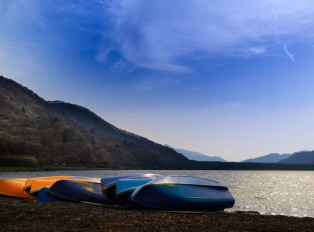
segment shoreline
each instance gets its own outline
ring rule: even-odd
[[[118,169],[112,168],[97,168],[80,166],[74,167],[65,167],[47,166],[43,166],[39,167],[0,167],[0,172],[33,172],[52,171],[50,172],[57,171],[79,171],[98,170],[132,170],[130,169],[124,169],[116,168]]]
[[[306,171],[310,172],[314,171],[314,165],[309,165],[306,167],[310,167],[312,168],[297,169],[299,168],[293,169],[289,168],[285,169],[275,169],[251,168],[243,169],[239,168],[229,169],[219,168],[205,169],[207,168],[201,169],[167,169],[151,169],[141,168],[143,169],[135,168],[131,168],[113,167],[109,168],[105,167],[96,167],[74,166],[49,166],[29,167],[0,167],[0,172],[31,172],[52,171],[50,172],[57,171],[74,171],[103,170],[108,171],[112,170],[113,171],[122,170],[126,171],[133,170],[152,170],[156,171],[161,170],[170,170],[174,171],[179,170],[177,171],[184,170],[195,171],[199,170],[206,171]]]
[[[37,202],[33,200],[8,197],[0,197],[0,231],[37,231],[41,230],[50,231],[151,231],[251,231],[313,231],[314,225],[314,218],[306,217],[296,217],[276,215],[261,215],[255,212],[175,212],[148,210],[137,210],[118,207],[91,204],[64,202],[53,202],[49,203]]]

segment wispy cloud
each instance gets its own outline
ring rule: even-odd
[[[54,0],[10,0],[3,3],[0,7],[0,19],[3,25],[10,23],[20,29],[14,30],[16,40],[32,40],[29,42],[40,42],[48,46],[53,44],[70,47],[77,43],[79,48],[85,47],[95,53],[91,55],[99,62],[108,64],[112,67],[130,70],[141,68],[179,72],[192,72],[196,60],[209,61],[217,56],[236,56],[248,58],[264,55],[285,54],[292,60],[294,60],[293,54],[282,44],[289,40],[289,46],[296,41],[309,41],[312,35],[309,34],[314,26],[314,2],[309,0],[301,0],[297,2],[288,0],[259,0],[251,1],[227,0],[223,1],[215,0],[210,1],[206,0],[121,0],[117,1],[109,0],[98,0],[92,1],[76,0],[60,1],[56,4]],[[11,23],[15,20],[17,24]],[[23,32],[28,30],[28,34]]]
[[[286,45],[287,44],[283,44],[283,48],[285,53],[289,58],[293,63],[294,61],[294,56],[288,49]]]
[[[253,47],[249,48],[249,51],[253,53],[254,54],[262,54],[266,52],[266,49],[265,48],[260,46],[261,47]]]
[[[276,42],[275,37],[300,37],[305,36],[300,33],[314,26],[314,20],[312,16],[314,12],[314,2],[306,0],[296,1],[275,0],[243,1],[228,0],[224,1],[213,1],[201,0],[195,1],[183,0],[161,1],[147,0],[143,1],[137,0],[122,0],[120,1],[104,1],[104,9],[107,15],[110,14],[113,25],[109,33],[114,43],[110,43],[110,49],[117,50],[121,53],[123,59],[138,67],[161,70],[180,71],[189,71],[189,66],[181,62],[182,59],[190,59],[197,58],[198,54],[207,54],[207,58],[217,55],[242,55],[246,52],[247,56],[262,54],[269,52],[273,54],[274,46]],[[293,55],[285,48],[284,52],[293,60]]]

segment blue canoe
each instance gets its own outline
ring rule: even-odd
[[[52,195],[63,200],[75,202],[95,203],[102,204],[111,204],[112,202],[107,200],[102,193],[102,187],[100,182],[100,178],[80,177],[74,177],[76,178],[71,178],[64,180],[60,180],[54,183],[47,191]]]
[[[39,191],[36,201],[39,202],[49,202],[62,201],[62,200],[56,197],[55,197],[48,192],[49,187],[44,187]]]
[[[227,187],[223,186],[217,182],[205,179],[193,177],[173,176],[164,176],[166,177],[155,178],[136,188],[131,193],[130,200],[133,204],[147,208],[163,210],[222,210],[226,208],[230,208],[234,205],[235,201]]]
[[[117,198],[119,202],[117,203],[122,204],[126,207],[131,208],[133,208],[137,206],[133,204],[130,197],[131,197],[132,192],[137,188],[153,180],[155,178],[149,178],[129,179],[121,179],[116,182],[116,200]]]
[[[139,173],[131,173],[133,174],[128,174],[124,175],[107,177],[101,179],[102,191],[105,198],[113,204],[126,204],[126,201],[128,197],[128,194],[124,194],[131,191],[131,189],[134,190],[134,188],[139,186],[143,184],[142,180],[149,178],[150,181],[153,178],[163,177],[160,175],[155,174]],[[124,183],[120,181],[123,180],[128,180],[134,184],[131,186],[128,185],[123,187],[121,191],[117,190],[117,183]],[[120,192],[123,191],[123,194]]]

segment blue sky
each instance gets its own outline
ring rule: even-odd
[[[219,1],[195,0],[88,0],[2,0],[0,4],[0,73],[28,87],[47,100],[61,100],[85,106],[109,122],[123,129],[139,134],[159,143],[200,152],[209,155],[218,155],[230,161],[237,161],[273,152],[284,153],[314,149],[313,135],[314,127],[314,3],[309,0],[294,1],[290,0]]]

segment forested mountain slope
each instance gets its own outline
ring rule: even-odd
[[[146,142],[142,145],[133,142],[137,137],[124,132],[122,137],[114,136],[94,128],[87,123],[76,120],[68,114],[63,113],[56,109],[53,105],[41,98],[30,90],[11,80],[0,76],[0,160],[1,165],[25,165],[25,163],[32,165],[58,165],[62,164],[67,165],[76,165],[106,167],[137,168],[170,168],[175,167],[186,160],[183,156],[168,148],[162,153],[163,147],[148,140],[141,137],[137,138]],[[97,123],[101,122],[106,124],[104,121],[91,112],[86,110],[97,119]],[[154,144],[152,149],[147,149],[149,143]],[[113,126],[109,126],[115,131],[121,131]],[[177,158],[180,162],[175,162]]]

